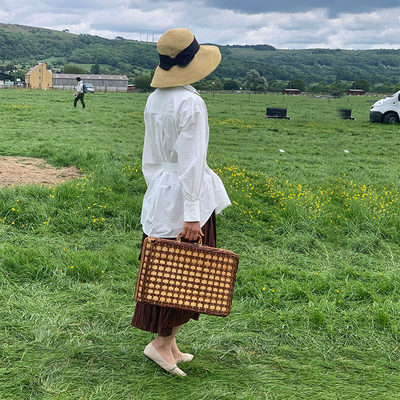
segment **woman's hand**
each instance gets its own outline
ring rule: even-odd
[[[183,225],[182,232],[182,237],[188,240],[193,241],[197,240],[199,236],[203,237],[204,235],[201,229],[199,221],[189,222],[185,221]]]

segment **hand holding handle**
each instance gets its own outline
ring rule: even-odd
[[[197,240],[198,236],[202,236],[203,237],[204,235],[201,229],[200,222],[198,221],[184,221],[181,233],[182,237],[191,242]]]
[[[202,244],[202,239],[201,235],[199,235],[196,241],[196,245],[197,243],[200,247]],[[181,242],[182,234],[183,233],[179,233],[177,239],[175,239],[179,242]]]

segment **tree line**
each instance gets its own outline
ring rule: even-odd
[[[297,79],[286,81],[281,81],[275,80],[269,81],[257,71],[253,69],[247,72],[243,79],[220,78],[213,74],[208,78],[194,84],[193,86],[198,90],[211,91],[240,91],[244,90],[257,93],[274,92],[281,92],[285,89],[297,89],[301,92],[309,92],[317,94],[328,94],[334,96],[342,96],[350,89],[359,89],[365,92],[384,93],[394,93],[400,90],[400,81],[393,84],[389,82],[381,84],[371,85],[366,79],[360,79],[353,81],[339,80],[329,83],[324,81],[307,85],[303,79]],[[138,90],[143,91],[151,91],[150,83],[152,78],[152,74],[139,75],[132,80]]]
[[[222,54],[222,62],[215,72],[206,80],[197,84],[199,88],[206,90],[246,90],[278,92],[287,87],[297,88],[316,93],[339,93],[349,88],[354,88],[367,83],[369,91],[386,93],[398,90],[400,77],[400,50],[334,50],[328,49],[282,50],[264,45],[245,45],[219,46]],[[76,35],[68,32],[20,26],[18,32],[1,23],[0,28],[0,70],[22,79],[31,67],[42,61],[46,61],[53,72],[123,74],[139,87],[145,87],[151,73],[158,64],[158,58],[155,44],[131,40],[126,40],[121,37],[112,40],[86,34]],[[254,70],[264,81],[254,88],[248,82],[247,74],[254,75]]]

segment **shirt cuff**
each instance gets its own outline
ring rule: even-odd
[[[199,221],[200,221],[200,202],[198,201],[190,202],[192,201],[184,201],[184,221],[190,222]]]

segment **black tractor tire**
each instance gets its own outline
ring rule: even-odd
[[[393,112],[390,112],[386,114],[385,115],[383,118],[383,123],[387,124],[391,124],[398,123],[399,121],[397,114]]]

